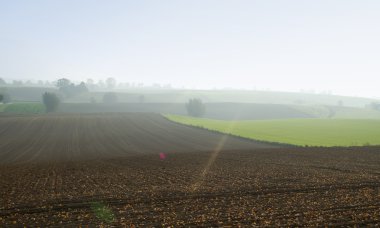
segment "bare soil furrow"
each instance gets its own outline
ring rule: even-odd
[[[0,227],[60,227],[64,226],[149,227],[287,227],[308,226],[312,227],[329,226],[376,226],[380,222],[380,147],[330,148],[311,148],[285,147],[231,137],[225,138],[222,134],[171,123],[159,115],[142,113],[110,114],[66,114],[12,117],[8,116],[0,117]]]

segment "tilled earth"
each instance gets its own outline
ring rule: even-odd
[[[186,126],[169,121],[159,114],[147,113],[97,113],[95,114],[70,114],[11,116],[0,115],[0,164],[26,163],[74,161],[93,159],[105,159],[119,157],[124,157],[145,154],[156,154],[162,152],[173,152],[177,153],[199,151],[210,151],[221,145],[226,149],[242,149],[277,148],[281,146],[232,137],[217,133]]]
[[[227,150],[204,152],[177,153],[171,152],[161,157],[157,154],[146,154],[117,158],[106,158],[83,161],[49,162],[29,164],[10,164],[0,166],[0,226],[10,227],[29,226],[71,226],[90,225],[151,227],[172,226],[176,227],[223,226],[231,227],[248,226],[375,226],[380,224],[380,148],[376,147],[358,148],[268,148],[235,151]]]
[[[337,226],[376,225],[380,223],[380,147],[344,148],[293,148],[241,139],[170,122],[158,114],[136,113],[122,114],[111,113],[107,114],[71,114],[24,116],[0,116],[0,227],[38,226],[45,227],[79,226],[85,225],[161,227],[238,226],[316,226],[333,225]]]

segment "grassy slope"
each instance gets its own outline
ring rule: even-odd
[[[45,111],[44,105],[40,103],[14,103],[12,104],[7,104],[5,108],[4,107],[3,112],[8,113],[16,113],[29,114],[33,114],[44,113]]]
[[[1,104],[0,102],[0,112],[3,112],[7,105],[5,104]]]
[[[303,105],[305,106],[297,105],[292,105],[290,106],[299,111],[313,116],[319,118],[328,118],[351,119],[380,119],[380,111],[378,111],[368,108],[341,107],[337,106],[331,106],[321,105],[309,106]]]
[[[297,145],[322,146],[358,146],[370,144],[373,145],[380,145],[380,120],[348,119],[304,119],[282,120],[241,121],[225,121],[206,119],[194,118],[182,116],[168,115],[169,119],[177,122],[190,125],[199,126],[206,128],[249,138],[266,141],[286,143]]]

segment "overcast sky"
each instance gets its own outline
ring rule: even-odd
[[[15,79],[43,79],[54,80],[63,76],[77,81],[89,78],[98,79],[113,77],[119,81],[130,82],[141,82],[147,84],[158,83],[200,88],[229,87],[267,89],[288,91],[311,90],[331,90],[336,94],[373,97],[380,97],[380,0],[319,0],[315,1],[295,0],[263,0],[259,1],[219,0],[154,0],[150,1],[80,0],[32,0],[0,0],[0,77],[10,80]]]

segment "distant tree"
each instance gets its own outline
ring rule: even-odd
[[[0,85],[6,85],[5,79],[4,81],[1,77],[0,80]]]
[[[107,88],[110,89],[111,89],[115,88],[116,84],[116,80],[114,78],[110,77],[106,79]]]
[[[60,78],[62,79],[58,79],[56,83],[56,85],[59,89],[64,88],[70,86],[71,83],[70,80],[65,78]]]
[[[22,80],[13,80],[12,83],[14,86],[22,86],[23,84]]]
[[[93,85],[94,84],[94,80],[90,78],[89,77],[86,81],[86,84],[89,85]]]
[[[82,82],[78,85],[74,85],[76,84],[69,82],[71,81],[65,78],[63,78],[58,80],[57,79],[56,85],[62,93],[63,93],[68,97],[76,95],[81,93],[88,92],[88,90],[85,83],[83,82]]]
[[[46,80],[45,83],[46,86],[52,86],[52,83],[50,81]],[[54,84],[54,83],[53,82],[53,84]]]
[[[343,107],[344,106],[344,102],[341,100],[338,101],[338,106]]]
[[[43,86],[44,84],[45,83],[41,80],[38,80],[37,83],[39,86]]]
[[[112,92],[107,92],[109,93],[105,93],[103,97],[103,102],[106,103],[116,103],[118,99],[116,94]]]
[[[94,80],[90,78],[86,80],[86,85],[88,89],[93,90],[95,87]]]
[[[88,89],[85,83],[83,82],[80,83],[80,84],[76,86],[76,89],[78,93],[81,93],[88,92]]]
[[[1,93],[0,95],[0,101],[1,103],[4,97]]]
[[[12,102],[11,101],[11,97],[8,93],[4,93],[3,95],[2,93],[2,101],[4,104]]]
[[[46,110],[46,112],[52,112],[56,111],[60,103],[60,100],[58,96],[54,93],[45,92],[42,96],[43,102],[45,106]]]
[[[187,111],[189,115],[196,117],[200,117],[204,115],[205,113],[205,106],[202,101],[201,99],[193,98],[195,99],[190,99],[188,103],[186,105]]]
[[[70,96],[72,89],[72,88],[74,84],[71,83],[69,79],[63,78],[57,80],[56,85],[61,92],[67,96]]]
[[[97,87],[101,89],[105,88],[106,87],[104,82],[102,81],[104,80],[99,80],[97,83]]]
[[[379,110],[380,112],[380,102],[373,102],[369,105],[372,109],[376,110]]]

